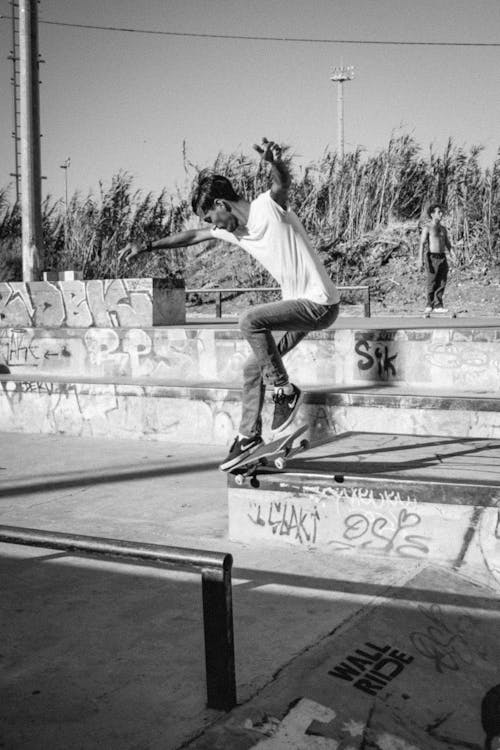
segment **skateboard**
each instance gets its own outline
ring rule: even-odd
[[[457,317],[457,313],[456,312],[452,312],[442,313],[431,311],[433,312],[428,312],[423,314],[423,317],[427,319],[428,318],[434,317],[439,318],[451,318],[453,319]]]
[[[303,425],[296,430],[262,445],[254,452],[248,456],[244,457],[239,463],[231,467],[228,472],[234,475],[236,484],[240,486],[244,484],[246,478],[250,478],[250,483],[252,487],[259,487],[259,482],[256,475],[259,468],[267,465],[272,462],[278,470],[283,470],[286,465],[287,459],[300,452],[307,450],[310,442],[306,439],[302,439],[298,445],[294,445],[295,441],[308,429],[308,425]]]

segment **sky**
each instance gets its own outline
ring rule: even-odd
[[[321,157],[326,148],[337,148],[337,86],[329,80],[335,65],[354,65],[356,78],[345,85],[345,150],[361,145],[369,156],[387,145],[392,132],[410,132],[424,148],[442,149],[449,136],[463,146],[484,145],[483,165],[491,164],[500,145],[500,0],[141,0],[41,0],[39,7],[39,48],[44,61],[40,74],[43,192],[57,201],[65,195],[65,171],[60,166],[70,157],[67,173],[69,194],[97,192],[100,180],[106,186],[120,169],[133,175],[135,188],[144,192],[184,190],[193,173],[184,169],[183,144],[189,161],[199,167],[210,165],[219,152],[251,151],[251,145],[264,136],[291,146],[298,168]],[[0,189],[14,182],[8,174],[14,170],[12,92],[10,1],[0,0]],[[58,26],[47,21],[198,34],[296,38],[318,40],[297,42],[158,35]],[[366,41],[496,43],[495,47],[361,44]],[[347,44],[331,43],[325,40],[358,40]]]

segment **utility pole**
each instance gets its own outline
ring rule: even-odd
[[[13,0],[11,0],[12,41],[12,48],[8,57],[12,62],[12,75],[11,79],[13,92],[13,128],[12,135],[14,142],[14,172],[10,172],[10,176],[15,178],[16,198],[17,205],[20,203],[20,186],[21,182],[20,165],[21,158],[20,153],[19,112],[19,106],[20,102],[19,95],[19,54],[18,31],[18,20],[16,12],[17,3]]]
[[[40,132],[38,31],[38,0],[19,0],[19,39],[20,61],[20,113],[21,167],[22,235],[23,281],[40,280],[43,266],[42,226],[41,217],[41,155]]]
[[[343,87],[344,82],[352,80],[354,77],[354,67],[342,65],[334,68],[330,80],[337,83],[337,121],[338,119],[337,132],[338,144],[337,151],[339,160],[343,161],[344,155],[344,110]]]

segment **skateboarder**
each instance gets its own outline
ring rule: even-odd
[[[144,251],[177,248],[215,239],[240,246],[260,262],[281,286],[282,300],[254,306],[240,316],[240,330],[253,351],[244,365],[242,415],[239,431],[220,467],[225,472],[238,463],[244,454],[250,454],[262,444],[262,411],[266,384],[272,386],[274,406],[272,430],[280,433],[288,426],[296,414],[301,394],[300,388],[290,382],[282,357],[294,347],[311,331],[327,328],[336,320],[339,308],[338,292],[317,255],[299,219],[288,207],[288,194],[291,178],[279,145],[264,138],[261,145],[254,146],[263,161],[271,166],[271,188],[250,202],[238,195],[227,178],[207,170],[201,171],[192,189],[192,209],[210,228],[190,229],[150,243],[145,248],[130,243],[119,256],[129,260]],[[277,343],[271,331],[285,332]]]
[[[431,204],[428,210],[430,221],[422,230],[419,248],[419,270],[424,270],[424,256],[427,279],[427,303],[424,313],[429,316],[432,312],[445,314],[449,312],[443,305],[443,296],[447,280],[449,267],[445,251],[452,251],[452,247],[445,227],[441,223],[444,212],[440,204]]]

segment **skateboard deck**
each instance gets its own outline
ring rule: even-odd
[[[454,312],[441,313],[435,312],[429,312],[423,314],[424,319],[425,318],[429,318],[433,317],[438,318],[456,318],[458,313]]]
[[[260,467],[273,463],[278,470],[282,470],[285,468],[287,459],[300,452],[307,450],[309,443],[306,439],[301,440],[299,444],[294,446],[295,441],[308,429],[308,425],[303,425],[294,431],[262,445],[254,452],[246,457],[242,458],[240,462],[229,469],[228,473],[233,474],[238,485],[242,485],[247,477],[250,477],[250,482],[252,486],[257,487],[259,483],[256,477],[256,473]]]

